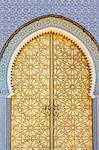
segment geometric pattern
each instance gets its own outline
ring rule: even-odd
[[[89,95],[89,92],[91,84],[91,80],[90,69],[88,61],[85,55],[79,46],[67,37],[54,32],[47,32],[32,39],[23,46],[20,51],[16,56],[12,69],[11,75],[12,87],[14,95],[11,98],[11,150],[75,150],[93,150],[93,112],[93,103],[92,99]]]
[[[55,116],[54,117],[54,129],[55,127],[54,135],[55,139],[54,140],[55,146],[55,150],[93,150],[92,139],[92,99],[89,95],[89,89],[91,84],[90,81],[91,80],[89,66],[88,62],[86,58],[79,47],[74,43],[60,35],[54,35],[54,103],[58,110],[57,111]]]
[[[12,97],[11,106],[11,111],[12,109],[11,116],[11,150],[19,150],[17,149],[24,150],[33,150],[31,149],[40,150],[49,150],[49,113],[46,107],[49,105],[49,53],[49,44],[48,46],[49,39],[49,35],[48,34],[41,36],[40,37],[31,41],[25,46],[21,49],[20,53],[16,58],[14,66],[12,72],[12,84],[15,95]]]

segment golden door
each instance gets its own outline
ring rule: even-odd
[[[93,136],[92,127],[93,123],[92,112],[92,99],[89,95],[90,85],[91,87],[91,81],[90,68],[86,57],[82,50],[77,44],[67,37],[58,33],[52,32],[47,32],[33,38],[22,47],[16,56],[12,68],[12,88],[14,94],[11,99],[11,150],[93,150]]]

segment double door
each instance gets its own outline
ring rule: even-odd
[[[52,32],[46,32],[33,38],[22,47],[16,56],[12,68],[12,88],[14,94],[11,99],[11,139],[11,150],[93,150],[92,116],[92,99],[89,95],[89,91],[91,82],[90,70],[88,62],[84,54],[82,49],[74,42],[64,35],[58,33]]]

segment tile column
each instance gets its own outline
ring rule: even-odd
[[[8,97],[7,99],[7,95],[9,94],[3,94],[5,95],[0,94],[0,150],[10,150],[10,143],[9,145],[10,141],[10,112],[9,114],[10,110],[10,101]]]

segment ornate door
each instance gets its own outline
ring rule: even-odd
[[[92,99],[89,95],[90,85],[91,87],[91,82],[90,67],[87,59],[81,48],[77,44],[67,37],[58,33],[52,32],[47,32],[33,38],[29,42],[25,43],[16,56],[12,68],[12,88],[14,94],[11,99],[11,150],[93,150],[93,135],[92,130],[93,126],[92,109]]]

